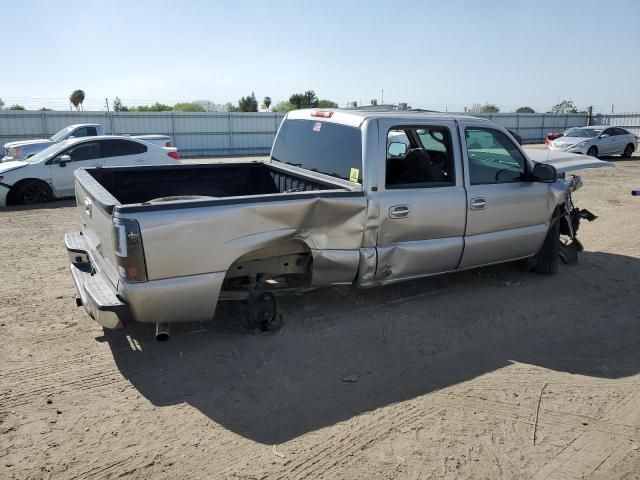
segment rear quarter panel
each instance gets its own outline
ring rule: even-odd
[[[168,209],[165,204],[161,208],[138,211],[126,207],[118,208],[116,215],[138,220],[141,230],[149,280],[226,271],[235,260],[246,254],[259,249],[277,245],[281,242],[295,240],[302,242],[310,248],[315,257],[321,258],[324,251],[339,251],[353,257],[344,261],[351,265],[351,271],[344,271],[344,275],[355,277],[365,223],[366,199],[363,191],[351,192],[307,192],[273,195],[268,199],[263,196],[225,199],[214,205],[199,207],[180,208],[180,202],[176,202]]]

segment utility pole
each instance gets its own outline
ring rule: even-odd
[[[611,114],[615,113],[614,112],[614,104],[612,104],[611,107]]]
[[[105,98],[105,101],[107,113],[109,113],[109,105],[108,98]]]
[[[382,87],[381,92],[381,104],[384,105],[384,90]]]

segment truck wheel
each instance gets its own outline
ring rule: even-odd
[[[29,205],[33,204],[45,202],[51,199],[51,189],[46,183],[38,180],[30,180],[18,185],[15,194],[16,203]]]
[[[555,223],[550,227],[544,242],[541,248],[536,255],[533,260],[534,265],[532,270],[538,273],[545,274],[556,274],[559,269],[560,234],[560,219],[556,219]]]
[[[622,156],[624,158],[629,158],[632,156],[634,149],[633,145],[632,144],[628,144],[625,148],[623,153]]]
[[[273,332],[279,330],[282,325],[282,315],[277,312],[277,306],[275,296],[269,292],[261,292],[251,296],[249,303],[246,319],[246,325],[249,330],[254,331],[268,331]]]

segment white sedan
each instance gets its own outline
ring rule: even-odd
[[[74,173],[78,168],[150,165],[173,163],[179,160],[177,149],[173,147],[164,147],[125,136],[94,136],[96,137],[75,138],[52,145],[23,161],[11,161],[0,164],[0,207],[18,204],[32,204],[54,199],[74,196]]]
[[[554,140],[549,143],[549,149],[596,156],[621,155],[625,158],[629,158],[637,148],[638,144],[638,139],[635,135],[620,127],[596,126],[572,128],[565,135]]]

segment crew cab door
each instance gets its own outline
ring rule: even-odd
[[[103,161],[101,157],[101,146],[99,141],[93,140],[75,144],[61,152],[48,162],[53,189],[58,197],[73,196],[75,183],[74,172],[79,168],[84,168],[99,167],[103,165]],[[62,156],[70,156],[70,161],[66,162],[62,160]]]
[[[465,184],[467,191],[467,222],[464,240],[464,252],[459,268],[463,269],[526,257],[535,254],[542,244],[546,235],[550,218],[550,184],[530,181],[527,176],[534,166],[518,145],[502,130],[485,122],[470,120],[459,122],[465,167]]]
[[[374,164],[377,170],[380,220],[377,242],[378,260],[375,279],[382,282],[395,281],[455,270],[462,256],[466,209],[466,199],[460,158],[460,151],[454,122],[445,120],[426,122],[403,123],[380,118],[378,157]]]

